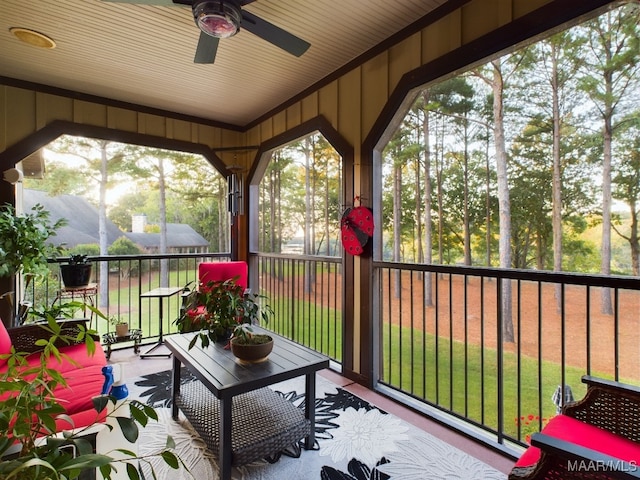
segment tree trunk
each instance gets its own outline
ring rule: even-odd
[[[507,154],[505,145],[503,100],[504,84],[501,69],[500,59],[492,62],[493,68],[493,75],[492,88],[494,96],[493,103],[494,125],[494,139],[496,154],[496,164],[499,210],[499,228],[500,232],[499,245],[500,267],[505,269],[512,267],[511,252],[511,225],[510,202],[507,165]],[[503,341],[508,342],[514,342],[514,333],[512,317],[512,292],[510,279],[503,279],[502,284],[502,293],[501,300]]]
[[[469,206],[469,186],[468,163],[468,159],[469,155],[468,150],[468,122],[465,118],[464,129],[464,167],[463,174],[464,178],[463,193],[463,215],[464,255],[464,264],[468,266],[472,266],[471,243],[470,223]]]
[[[98,234],[100,251],[100,255],[104,256],[108,255],[108,242],[106,226],[107,221],[106,206],[106,197],[108,181],[108,172],[107,168],[108,160],[107,153],[108,141],[99,141],[101,158],[100,169],[99,202],[99,223]],[[99,307],[108,309],[109,305],[109,264],[106,262],[100,262],[99,271]]]
[[[160,154],[158,157],[158,172],[159,198],[160,241],[160,254],[164,255],[168,254],[167,237],[166,198],[166,190],[164,166],[163,158]],[[165,288],[169,286],[169,264],[168,259],[161,259],[160,264],[160,286]]]
[[[400,248],[401,244],[401,217],[402,207],[401,203],[402,181],[402,168],[397,161],[394,165],[393,178],[393,234],[394,238],[393,247],[393,260],[398,263],[401,259],[401,252]],[[394,292],[395,298],[400,298],[401,294],[400,275],[400,271],[396,270],[394,274]]]
[[[630,202],[631,220],[630,230],[631,229],[629,241],[631,250],[632,270],[634,276],[640,276],[640,242],[638,236],[638,213],[635,200]]]
[[[424,113],[424,121],[423,126],[424,138],[425,176],[424,208],[425,216],[424,224],[425,250],[424,264],[432,264],[432,234],[432,205],[431,198],[432,194],[431,181],[431,161],[430,138],[430,129],[428,105],[430,100],[430,93],[427,89],[423,94],[425,108]],[[426,272],[424,280],[424,306],[433,306],[432,289],[432,282],[433,276],[430,272]]]
[[[601,274],[606,275],[611,275],[611,175],[612,147],[612,122],[613,110],[610,101],[605,101],[603,139],[603,159],[602,182],[602,230],[601,253]],[[611,295],[610,288],[604,287],[601,290],[601,313],[609,315],[613,314]],[[612,78],[610,72],[606,72],[604,76],[605,80],[605,86],[609,99],[612,92]]]
[[[304,255],[310,255],[312,246],[311,240],[312,232],[312,211],[311,207],[312,203],[311,193],[311,180],[310,175],[312,158],[311,160],[311,147],[309,138],[307,138],[303,141],[304,145],[305,167],[305,217],[304,221],[305,227],[304,250]],[[304,278],[304,284],[303,288],[305,293],[311,293],[312,290],[310,278],[310,265],[305,261]]]
[[[562,241],[563,237],[562,226],[562,177],[560,153],[561,124],[560,119],[558,69],[558,61],[557,57],[556,46],[554,42],[550,42],[552,67],[551,78],[552,95],[553,139],[552,153],[553,159],[552,186],[552,222],[554,263],[553,270],[557,272],[563,271],[562,260]],[[556,306],[559,313],[562,305],[561,290],[561,284],[556,284],[555,288]]]

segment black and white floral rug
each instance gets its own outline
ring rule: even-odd
[[[233,480],[422,480],[439,479],[489,480],[506,479],[505,475],[477,459],[396,417],[373,406],[321,376],[317,376],[316,389],[316,445],[314,450],[306,450],[296,445],[274,457],[233,469]],[[171,419],[170,398],[170,371],[165,371],[130,380],[128,384],[130,398],[136,398],[156,408],[160,418],[158,423],[152,422],[142,430],[139,442],[139,455],[158,451],[164,447],[168,434],[175,440],[177,452],[188,467],[190,472],[170,470],[161,460],[153,463],[158,479],[176,480],[183,479],[214,480],[219,479],[215,456],[208,451],[204,443],[183,416],[177,422]],[[304,376],[271,386],[274,390],[302,408],[304,401]],[[187,371],[181,382],[196,381]]]

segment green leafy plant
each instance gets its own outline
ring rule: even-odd
[[[47,275],[49,271],[47,261],[47,256],[54,256],[62,250],[46,242],[55,234],[56,230],[67,223],[62,219],[52,223],[49,212],[40,204],[35,205],[28,213],[16,215],[15,208],[10,204],[4,204],[0,210],[0,259],[0,278],[21,273],[25,275],[28,282],[32,276],[42,276]]]
[[[188,283],[185,287],[185,294],[180,317],[175,321],[181,333],[196,331],[201,331],[191,341],[189,349],[200,339],[202,347],[207,347],[212,342],[229,339],[234,334],[249,337],[250,325],[261,322],[266,324],[274,313],[269,305],[261,305],[261,300],[266,299],[265,296],[245,292],[245,288],[237,284],[237,277],[228,280],[201,282],[196,290],[190,291]]]
[[[81,254],[74,254],[69,256],[68,263],[70,265],[77,265],[86,264],[88,260],[88,259],[87,255]]]
[[[104,313],[92,305],[81,301],[74,300],[63,303],[56,303],[52,305],[41,305],[31,307],[28,312],[28,318],[29,322],[46,322],[49,318],[60,319],[67,318],[68,319],[76,318],[77,312],[89,310],[95,314],[98,318],[109,320]]]
[[[260,344],[267,343],[273,339],[270,336],[265,334],[255,334],[252,329],[250,324],[246,323],[241,323],[234,328],[233,333],[231,340],[238,344],[243,345],[256,345]]]
[[[141,477],[137,466],[138,462],[145,462],[153,469],[150,459],[159,455],[169,467],[178,468],[185,465],[172,450],[175,445],[169,436],[165,447],[155,454],[137,457],[130,449],[116,449],[122,455],[117,459],[107,454],[95,453],[85,434],[96,424],[70,431],[57,432],[56,419],[71,420],[65,414],[65,408],[55,399],[54,389],[67,386],[64,376],[58,371],[47,366],[50,358],[72,362],[56,345],[84,342],[90,354],[95,352],[95,332],[82,327],[75,338],[63,333],[61,324],[49,315],[46,323],[41,326],[47,333],[46,338],[37,340],[36,344],[40,349],[40,361],[28,363],[26,353],[16,352],[13,347],[10,353],[0,356],[8,361],[6,371],[0,375],[0,478],[37,480],[77,478],[82,472],[97,468],[107,480],[119,468],[125,468],[130,479],[137,480]],[[114,397],[102,395],[94,398],[93,403],[97,412],[102,412],[112,403],[112,411],[107,410],[107,418],[113,418],[127,441],[133,443],[138,439],[139,427],[145,427],[150,420],[157,420],[158,416],[154,409],[136,400],[132,400],[118,403]],[[116,428],[107,423],[105,428]]]

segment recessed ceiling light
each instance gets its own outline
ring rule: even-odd
[[[28,44],[38,47],[42,48],[51,49],[55,48],[56,44],[51,38],[43,34],[30,29],[23,28],[17,27],[13,27],[8,30],[20,40]]]

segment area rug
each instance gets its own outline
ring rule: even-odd
[[[506,479],[505,475],[477,459],[396,417],[381,410],[336,385],[322,376],[317,376],[316,389],[316,442],[314,450],[304,450],[300,443],[270,458],[233,468],[233,480],[403,480],[460,479],[489,480]],[[176,452],[189,468],[176,471],[166,466],[162,460],[151,461],[158,479],[180,479],[215,480],[219,479],[216,457],[208,451],[204,443],[182,414],[177,422],[171,418],[170,371],[164,371],[130,380],[128,384],[130,396],[153,406],[159,414],[159,422],[152,422],[142,430],[139,442],[139,454],[144,455],[159,451],[165,446],[167,435],[171,435],[176,442]],[[273,385],[272,389],[299,407],[304,408],[304,376]],[[184,368],[183,383],[197,380]],[[153,478],[149,470],[144,477]]]

